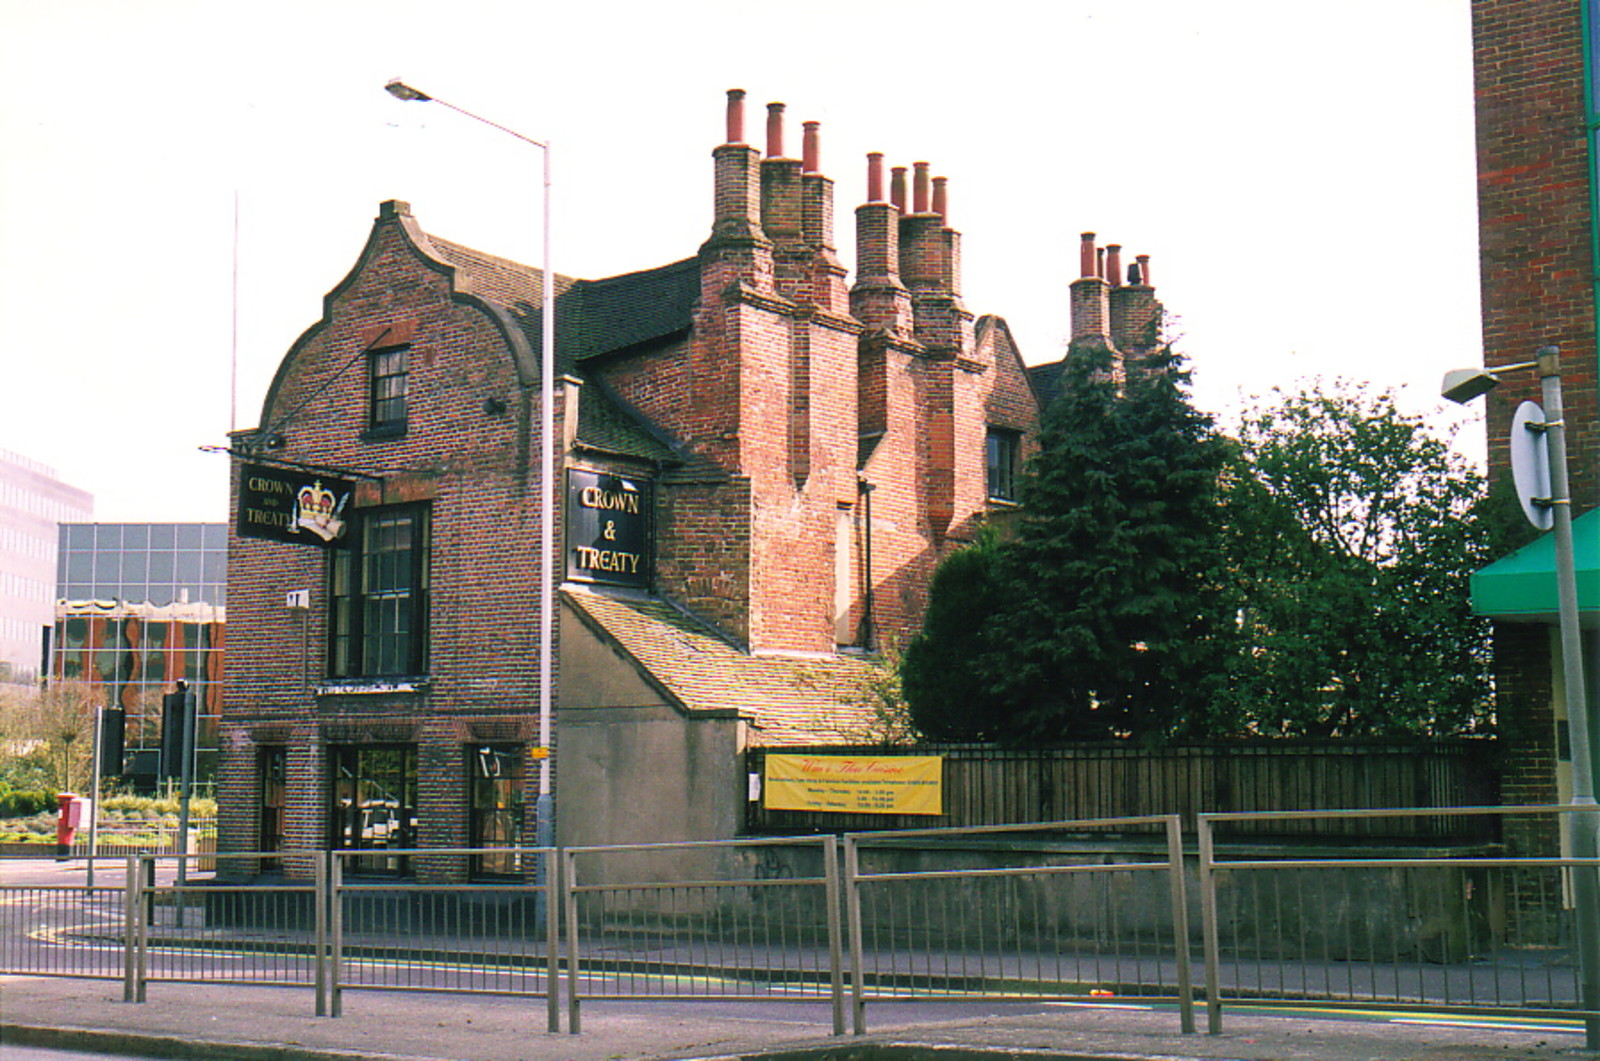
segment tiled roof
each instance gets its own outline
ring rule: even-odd
[[[700,296],[700,272],[697,259],[690,258],[654,269],[578,283],[580,323],[575,355],[579,361],[684,333],[691,327],[693,305]]]
[[[578,442],[580,446],[602,453],[640,458],[660,464],[678,464],[682,460],[667,443],[644,428],[637,419],[608,396],[598,381],[587,381],[579,393]]]
[[[570,371],[571,364],[688,331],[693,306],[701,291],[698,260],[691,258],[652,269],[596,280],[577,280],[557,273],[556,344],[562,371]],[[457,268],[457,287],[502,307],[517,321],[536,357],[542,346],[542,270],[492,255],[428,234],[428,240],[439,255]]]
[[[1056,395],[1058,386],[1065,369],[1065,359],[1028,367],[1026,371],[1034,392],[1042,404],[1051,401]]]
[[[839,743],[860,744],[874,741],[875,719],[867,685],[877,671],[869,661],[845,657],[806,659],[751,656],[721,639],[710,630],[661,599],[568,588],[563,595],[589,627],[639,664],[679,707],[690,713],[735,710],[754,724],[753,743],[765,746]]]

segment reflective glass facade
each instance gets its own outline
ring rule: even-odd
[[[196,699],[197,770],[201,778],[213,775],[222,698],[226,587],[227,528],[226,524],[63,524],[60,529],[56,615],[50,674],[53,681],[83,682],[100,704],[125,711],[126,756],[120,772],[138,788],[149,787],[158,779],[163,697],[183,682]],[[108,776],[119,772],[116,764],[107,766]]]
[[[61,525],[57,571],[58,597],[69,601],[106,600],[163,605],[184,601],[226,606],[227,524],[143,524],[81,523]]]

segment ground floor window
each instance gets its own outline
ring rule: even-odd
[[[281,852],[285,846],[285,826],[287,750],[284,746],[264,746],[258,749],[258,774],[261,785],[259,851],[266,853]],[[281,862],[277,859],[264,859],[262,865],[264,871],[281,869]]]
[[[348,871],[402,874],[409,872],[405,857],[384,853],[415,848],[417,833],[417,750],[414,744],[400,745],[334,745],[330,750],[333,779],[330,814],[331,831],[330,846],[335,849],[374,852],[345,863]]]
[[[511,744],[469,745],[468,758],[470,797],[470,846],[474,848],[504,848],[508,850],[473,856],[473,876],[519,876],[523,873],[522,856],[515,850],[522,845],[524,812],[524,746]]]

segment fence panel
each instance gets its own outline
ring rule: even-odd
[[[1258,848],[1220,856],[1216,826],[1241,822],[1248,816],[1206,815],[1200,820],[1200,883],[1209,1027],[1220,1032],[1224,1001],[1285,1003],[1315,999],[1319,1004],[1590,1018],[1600,1015],[1583,1007],[1570,874],[1596,871],[1600,861],[1551,858],[1508,858],[1491,845],[1465,845],[1380,858],[1333,855],[1311,859],[1276,858]],[[1571,814],[1572,807],[1438,808],[1432,815],[1457,818]],[[1413,811],[1335,811],[1294,817],[1357,818],[1413,816]]]
[[[835,1034],[843,1033],[843,982],[836,839],[824,837],[782,840],[667,843],[566,849],[563,872],[570,1032],[581,1029],[581,1000],[613,997],[671,999],[829,999],[833,1001]]]
[[[559,1031],[558,949],[559,903],[556,850],[543,848],[384,851],[384,859],[417,868],[418,880],[360,874],[371,853],[358,851],[333,852],[330,876],[331,1015],[341,1015],[343,989],[354,988],[512,995],[546,998],[548,1030]],[[450,882],[456,868],[490,863],[507,871],[494,881]],[[430,874],[441,883],[425,883]]]
[[[242,884],[266,855],[259,853],[230,854],[144,855],[138,858],[139,871],[132,897],[137,935],[131,980],[138,999],[142,1001],[149,982],[249,983],[312,987],[317,990],[317,1013],[324,1013],[322,957],[326,948],[322,857],[315,860],[316,877],[302,883]]]
[[[1045,823],[956,830],[919,830],[849,834],[844,843],[854,1031],[865,1033],[867,1000],[958,999],[1039,999],[1105,1001],[1108,997],[1177,1000],[1184,1032],[1194,1028],[1180,822],[1174,816]],[[1067,837],[1109,831],[1153,830],[1165,831],[1166,851],[1130,852],[1110,865],[1103,853],[1071,850]]]
[[[943,758],[944,813],[937,816],[883,815],[767,809],[759,800],[747,803],[746,828],[762,834],[971,827],[1040,821],[1146,817],[1177,813],[1187,828],[1194,828],[1199,814],[1250,814],[1290,810],[1490,805],[1498,801],[1493,741],[1477,739],[1447,740],[1278,740],[1207,742],[1148,748],[1117,741],[1023,751],[984,745],[773,749],[784,754],[938,755]],[[1480,820],[1423,816],[1411,818],[1291,819],[1234,819],[1231,829],[1263,835],[1298,835],[1402,839],[1422,836],[1471,838],[1461,831],[1485,825]],[[765,777],[766,748],[747,751],[748,770]]]
[[[0,974],[120,979],[125,975],[127,861],[102,867],[94,886],[83,884],[43,884],[0,880]]]

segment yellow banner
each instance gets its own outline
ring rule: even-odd
[[[765,757],[764,807],[768,809],[856,813],[937,815],[942,813],[942,756],[910,756],[876,757],[770,754]]]

